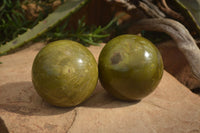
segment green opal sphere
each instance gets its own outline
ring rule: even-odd
[[[135,100],[140,100],[148,95],[155,90],[160,81],[162,77],[163,71],[163,63],[161,55],[159,51],[151,42],[144,38],[139,36],[126,34],[127,35],[122,35],[115,38],[110,41],[105,45],[100,54],[98,66],[99,70],[99,78],[102,85],[110,94],[119,99],[124,100],[130,101]]]
[[[51,43],[44,47],[37,55],[33,63],[32,70],[32,80],[34,87],[37,92],[44,100],[53,105],[63,107],[68,107],[75,106],[81,103],[89,97],[92,93],[96,86],[98,79],[98,67],[95,58],[87,48],[76,42],[68,40],[60,40]]]

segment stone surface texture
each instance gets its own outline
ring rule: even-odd
[[[31,72],[32,64],[36,54],[45,45],[42,43],[37,43],[15,53],[0,57],[1,64],[0,65],[0,118],[2,119],[0,123],[0,133],[3,132],[18,133],[88,133],[200,133],[200,97],[192,92],[167,72],[165,70],[162,80],[154,92],[139,102],[125,102],[117,100],[109,95],[102,87],[99,82],[96,89],[91,97],[79,106],[70,108],[58,108],[48,104],[40,98],[34,89],[31,79]],[[103,45],[99,46],[93,46],[89,48],[97,59],[101,49],[102,49]]]

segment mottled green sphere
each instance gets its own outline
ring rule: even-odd
[[[163,63],[161,55],[159,51],[151,42],[144,38],[139,36],[133,35],[122,35],[113,39],[107,43],[100,53],[98,66],[99,70],[99,78],[102,85],[110,94],[119,99],[124,100],[130,101],[135,100],[140,100],[150,94],[156,88],[160,81],[162,77],[163,71]]]
[[[87,48],[76,42],[68,40],[59,40],[61,41],[56,41],[49,44],[40,51],[37,55],[33,63],[32,70],[32,81],[36,91],[44,100],[53,105],[63,107],[68,107],[75,106],[81,103],[89,97],[92,93],[96,86],[98,79],[98,67],[95,58]]]

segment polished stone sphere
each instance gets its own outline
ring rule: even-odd
[[[87,48],[80,44],[76,42],[68,40],[59,40],[61,41],[56,41],[49,44],[42,49],[37,55],[33,63],[32,70],[32,81],[36,91],[44,100],[53,105],[63,107],[68,107],[75,106],[81,103],[89,97],[92,93],[96,86],[98,79],[98,67],[95,59],[91,53]]]
[[[129,101],[136,100],[140,100],[148,95],[155,90],[161,79],[163,72],[163,63],[161,55],[158,49],[148,40],[144,38],[139,36],[126,34],[127,35],[122,35],[115,38],[111,40],[105,45],[100,54],[98,66],[99,70],[99,78],[102,85],[110,94],[119,99]]]

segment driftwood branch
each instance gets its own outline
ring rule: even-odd
[[[167,0],[157,0],[157,4],[160,9],[166,14],[171,17],[182,22],[184,21],[184,17],[179,13],[176,12],[169,7],[166,1]]]
[[[138,3],[138,8],[142,9],[144,12],[144,13],[153,18],[161,18],[165,17],[165,14],[159,10],[159,8],[148,0],[140,0]]]
[[[152,19],[143,19],[136,22],[135,21],[132,28],[137,32],[144,30],[156,31],[163,32],[167,33],[176,43],[178,47],[182,52],[185,56],[187,60],[190,65],[195,76],[200,80],[200,51],[195,41],[186,28],[180,23],[176,21],[171,19],[156,18]]]
[[[187,60],[190,65],[193,72],[196,78],[200,81],[200,50],[197,45],[195,41],[189,32],[185,27],[185,26],[180,23],[177,21],[170,19],[166,18],[165,14],[175,18],[177,20],[183,20],[183,16],[182,16],[174,11],[167,5],[166,0],[156,0],[157,4],[159,5],[155,6],[155,1],[149,0],[111,0],[109,1],[113,1],[121,3],[126,5],[134,5],[139,9],[140,9],[150,18],[146,19],[142,19],[138,21],[134,21],[131,28],[134,33],[138,33],[142,31],[143,30],[155,31],[164,32],[168,34],[176,43],[179,49],[185,56]]]
[[[128,11],[136,9],[138,9],[142,10],[144,14],[145,14],[149,17],[156,18],[161,18],[165,17],[165,14],[154,4],[148,0],[106,0],[107,2],[111,2],[120,3],[121,6],[126,7]]]

